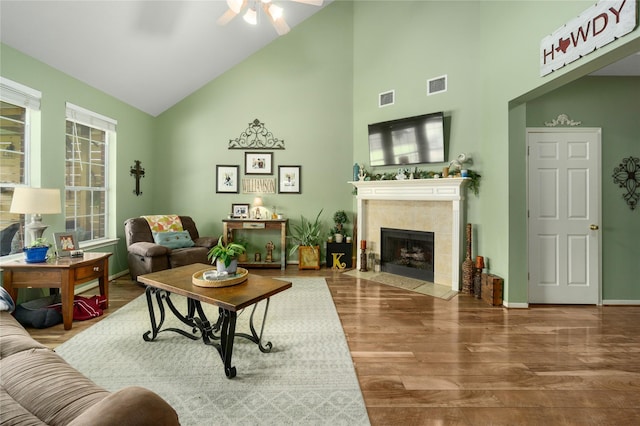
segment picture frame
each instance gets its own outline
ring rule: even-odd
[[[62,232],[54,233],[54,243],[56,252],[58,257],[69,257],[72,251],[80,250],[76,238],[76,233],[72,231],[67,232]]]
[[[216,193],[239,193],[239,165],[216,165]]]
[[[283,165],[278,167],[278,193],[284,193],[301,194],[301,165]]]
[[[232,218],[248,218],[249,216],[250,208],[249,204],[234,204],[236,203],[232,204],[232,210],[231,212]]]
[[[250,175],[273,175],[273,152],[245,152],[245,174]]]

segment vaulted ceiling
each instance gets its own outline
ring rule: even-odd
[[[215,21],[229,9],[225,0],[173,1],[115,1],[81,0],[67,1],[53,0],[31,1],[1,0],[0,5],[0,41],[65,73],[154,116],[158,115],[276,39],[278,35],[265,14],[260,12],[257,26],[248,25],[239,15],[223,27]],[[284,16],[291,29],[334,0],[325,0],[322,7],[291,1],[273,0],[284,9]]]

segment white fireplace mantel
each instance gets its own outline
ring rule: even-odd
[[[392,201],[396,200],[413,201],[435,201],[449,203],[452,217],[451,242],[451,282],[438,284],[450,284],[453,291],[460,291],[460,273],[462,246],[462,231],[464,226],[461,212],[464,199],[464,185],[469,178],[441,178],[435,179],[383,180],[379,181],[358,181],[348,182],[357,187],[357,216],[358,242],[356,247],[360,247],[360,241],[368,239],[366,233],[366,222],[367,218],[366,205],[366,200],[383,200]],[[357,267],[361,270],[360,256],[356,256],[358,260]]]

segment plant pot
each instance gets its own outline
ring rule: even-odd
[[[314,246],[298,246],[299,260],[299,270],[306,269],[320,269],[320,249],[319,245]]]
[[[336,243],[342,243],[343,241],[343,235],[341,234],[335,234],[334,237]]]
[[[229,275],[235,274],[237,270],[238,263],[238,259],[233,259],[229,265],[230,266],[226,267],[223,261],[219,260],[216,261],[216,268],[218,272],[222,272],[226,271]]]
[[[238,262],[241,263],[246,263],[248,260],[248,256],[246,252],[241,254],[238,257]]]
[[[28,263],[41,263],[46,261],[47,254],[50,247],[32,247],[24,249],[25,257],[25,261]]]

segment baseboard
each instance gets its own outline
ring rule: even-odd
[[[602,303],[604,305],[622,305],[627,306],[640,305],[640,300],[617,300],[613,299],[611,300],[603,300]]]
[[[508,308],[523,309],[527,309],[529,308],[529,304],[527,303],[512,303],[505,301],[503,301],[503,306]]]

